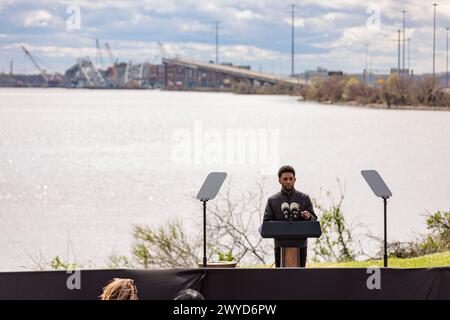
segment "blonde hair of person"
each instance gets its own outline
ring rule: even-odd
[[[103,292],[100,296],[101,300],[138,300],[137,289],[134,283],[134,279],[126,279],[114,278],[108,285],[103,288]]]

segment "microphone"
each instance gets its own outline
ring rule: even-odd
[[[297,220],[299,212],[299,204],[294,202],[292,204],[291,202],[290,209],[292,216],[293,214],[293,219],[296,220]]]
[[[290,208],[288,203],[286,202],[285,202],[281,204],[281,209],[285,219],[288,220],[289,218],[290,212]]]

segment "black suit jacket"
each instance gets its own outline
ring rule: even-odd
[[[295,202],[299,204],[300,212],[307,210],[311,215],[311,220],[318,220],[314,210],[311,199],[308,195],[294,189],[290,193],[281,188],[281,191],[273,195],[268,199],[265,210],[264,217],[264,221],[269,221],[284,220],[284,216],[281,208],[281,204],[285,202],[289,204]],[[302,247],[307,247],[307,239],[304,239]],[[277,240],[275,238],[275,246],[279,247]]]

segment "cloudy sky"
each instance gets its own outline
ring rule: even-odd
[[[95,37],[99,38],[101,47],[105,49],[104,42],[109,43],[115,59],[122,61],[158,61],[162,54],[157,42],[162,42],[166,57],[187,57],[207,61],[215,59],[215,21],[219,21],[220,61],[251,65],[252,69],[285,74],[290,73],[291,32],[290,5],[295,3],[295,68],[297,72],[322,66],[329,69],[339,69],[348,72],[361,72],[365,63],[364,47],[368,45],[370,67],[379,72],[386,72],[397,64],[397,31],[402,25],[402,10],[406,10],[406,37],[411,39],[411,65],[417,73],[432,72],[433,16],[433,1],[415,0],[404,1],[382,0],[373,1],[349,0],[304,0],[300,1],[254,0],[224,0],[220,1],[190,0],[150,0],[130,1],[108,0],[61,0],[57,1],[43,0],[0,0],[0,71],[9,71],[9,62],[13,59],[16,72],[35,73],[34,67],[21,51],[20,46],[24,45],[44,63],[43,67],[49,70],[63,71],[75,63],[78,57],[89,57],[95,61]],[[450,27],[450,0],[437,1],[436,71],[445,71],[446,53],[446,27]],[[103,59],[106,65],[111,60],[103,49]],[[408,63],[408,45],[406,45],[406,67]]]

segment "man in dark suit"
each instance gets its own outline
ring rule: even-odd
[[[281,206],[285,202],[290,205],[294,202],[298,204],[300,214],[297,220],[317,220],[310,197],[302,192],[296,190],[294,187],[296,181],[294,168],[290,166],[284,166],[279,169],[278,174],[279,182],[282,188],[281,191],[269,197],[265,210],[264,217],[264,221],[279,220],[285,220],[285,218]],[[305,268],[307,256],[307,239],[305,238],[300,244],[300,266]],[[280,253],[280,246],[275,239],[275,263],[276,267],[280,267],[281,254]]]

